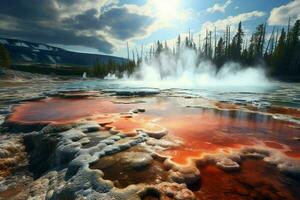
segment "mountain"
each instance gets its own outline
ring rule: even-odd
[[[0,38],[0,43],[5,46],[10,53],[12,60],[13,64],[26,64],[33,63],[57,65],[62,65],[84,67],[88,67],[93,66],[96,61],[105,63],[112,59],[115,62],[122,62],[127,60],[119,57],[112,56],[82,53],[68,51],[64,49],[45,44],[41,43],[30,42],[16,39]]]

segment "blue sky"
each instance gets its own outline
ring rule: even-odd
[[[245,0],[230,0],[232,1],[224,0],[179,0],[180,8],[180,12],[188,11],[190,14],[189,18],[185,21],[177,20],[170,20],[170,23],[175,26],[158,28],[146,37],[133,40],[133,45],[146,45],[154,42],[158,40],[164,41],[165,40],[170,41],[170,46],[173,43],[169,40],[173,40],[180,34],[187,34],[188,30],[191,29],[191,32],[195,34],[201,32],[202,27],[205,22],[209,21],[214,22],[220,20],[224,20],[230,16],[234,17],[246,13],[250,13],[256,11],[262,12],[265,14],[263,16],[254,18],[243,22],[243,26],[249,33],[253,32],[258,24],[268,22],[270,15],[271,11],[275,8],[286,5],[292,1],[284,0],[253,0],[249,1]],[[134,4],[143,5],[147,3],[147,0],[129,0],[127,1],[122,1],[123,4]],[[123,49],[117,52],[121,56],[125,54]],[[221,7],[226,6],[223,8],[217,9],[218,5]],[[281,24],[276,24],[277,26],[281,26]],[[220,29],[220,34],[222,32]]]
[[[0,0],[0,37],[4,37],[15,38],[51,44],[74,51],[96,53],[109,54],[126,57],[126,43],[129,43],[130,49],[141,48],[142,44],[146,48],[157,40],[166,41],[171,47],[179,33],[183,36],[188,33],[189,28],[195,38],[204,37],[204,30],[213,30],[216,26],[218,35],[222,35],[226,25],[231,25],[233,32],[239,21],[242,21],[245,31],[248,35],[252,33],[257,25],[266,22],[270,26],[280,27],[286,25],[289,18],[293,21],[300,18],[300,0],[203,0],[88,0],[26,0],[15,0],[13,5],[9,0]]]

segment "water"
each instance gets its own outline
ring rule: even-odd
[[[221,87],[213,86],[193,88],[185,87],[184,85],[178,88],[173,80],[168,84],[161,83],[158,85],[152,82],[125,80],[89,80],[87,81],[77,81],[61,85],[56,90],[89,90],[134,91],[157,91],[165,92],[170,91],[174,95],[196,97],[206,98],[212,100],[233,102],[234,103],[251,103],[263,106],[273,105],[280,106],[284,106],[296,108],[300,108],[300,84],[292,83],[273,82],[267,86],[247,86]]]
[[[116,154],[112,151],[92,163],[87,159],[82,161],[89,170],[98,169],[104,173],[103,178],[114,182],[114,186],[120,189],[125,188],[131,184],[143,183],[156,185],[170,180],[172,170],[179,170],[188,171],[188,177],[201,176],[201,180],[187,185],[197,199],[243,199],[247,196],[252,198],[273,199],[297,199],[297,192],[300,188],[299,176],[300,172],[300,84],[295,84],[276,82],[269,82],[265,84],[243,84],[239,86],[208,84],[194,86],[177,83],[172,80],[163,80],[162,82],[130,80],[99,80],[95,79],[83,80],[49,80],[45,83],[44,79],[38,79],[18,84],[8,84],[1,91],[0,107],[4,110],[0,113],[7,129],[18,133],[18,137],[22,137],[24,132],[31,132],[49,124],[56,125],[63,125],[94,122],[101,125],[101,131],[83,134],[86,138],[73,140],[74,144],[66,148],[68,152],[75,149],[80,149],[86,153],[97,151],[96,145],[106,138],[114,137],[116,133],[122,133],[124,138],[114,139],[109,139],[106,144],[123,144],[139,136],[140,130],[147,135],[147,140],[141,144],[135,143],[136,147],[127,147]],[[128,160],[128,155],[145,155],[152,159],[145,166],[137,169],[131,168],[132,164]],[[4,178],[4,185],[9,183],[10,177],[18,177],[12,168]],[[0,197],[8,195],[6,190],[0,185]],[[239,167],[232,171],[228,169],[232,163]],[[135,160],[134,167],[145,160]],[[156,175],[143,180],[150,172]],[[18,182],[25,191],[27,186]],[[202,175],[195,173],[195,169],[200,170]],[[51,165],[55,166],[57,162],[57,157]],[[9,136],[10,132],[5,132],[3,136]],[[63,141],[60,135],[57,140]],[[8,119],[3,118],[9,113]],[[63,168],[67,166],[58,166]]]

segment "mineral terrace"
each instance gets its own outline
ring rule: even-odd
[[[182,200],[205,199],[296,199],[300,188],[300,142],[300,125],[294,121],[300,118],[300,110],[267,106],[262,109],[254,105],[215,101],[186,95],[180,95],[176,91],[168,90],[163,91],[151,89],[127,90],[113,89],[107,90],[57,90],[55,86],[67,82],[66,80],[53,80],[45,84],[43,79],[37,78],[29,82],[23,81],[13,84],[8,81],[6,89],[1,90],[1,103],[0,178],[0,199],[81,199],[122,199],[126,200],[145,199]]]

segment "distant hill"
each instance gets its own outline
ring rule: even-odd
[[[81,67],[89,67],[93,65],[97,61],[105,63],[111,59],[115,62],[121,62],[127,60],[119,57],[103,55],[73,52],[60,48],[41,43],[30,42],[16,39],[0,38],[0,43],[6,47],[10,53],[12,60],[13,64],[27,64],[34,63],[54,65],[66,65],[76,67],[76,66]]]

